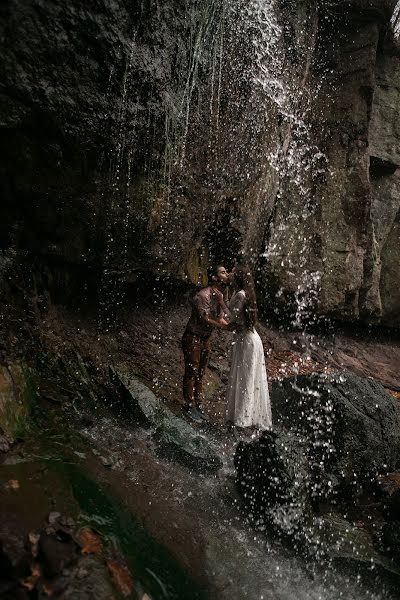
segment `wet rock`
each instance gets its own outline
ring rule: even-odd
[[[322,497],[332,489],[353,496],[359,494],[365,487],[374,487],[377,475],[396,470],[400,465],[400,406],[392,396],[377,382],[355,376],[349,373],[331,373],[306,375],[274,382],[272,390],[272,403],[275,422],[285,429],[299,433],[307,439],[315,483],[320,485],[319,493]]]
[[[260,524],[268,523],[273,525],[282,533],[290,535],[297,534],[300,529],[310,517],[311,509],[308,490],[309,484],[309,472],[305,442],[298,435],[288,432],[265,432],[259,439],[246,443],[241,441],[237,447],[235,455],[236,481],[250,515]]]
[[[48,534],[42,533],[39,540],[38,547],[38,558],[43,566],[43,572],[47,577],[52,578],[62,573],[65,567],[69,566],[77,560],[77,553],[78,547],[71,537],[64,534],[62,537],[59,532],[56,534]]]
[[[184,420],[174,416],[169,410],[162,422],[158,424],[154,433],[154,437],[158,444],[158,452],[160,456],[164,456],[178,461],[192,469],[202,472],[215,472],[222,466],[222,462],[215,450],[207,439],[196,433],[196,431]]]
[[[383,513],[386,519],[390,521],[400,521],[400,473],[392,473],[378,478],[378,489],[381,496],[383,507]]]
[[[228,376],[229,374],[229,366],[226,365],[220,362],[210,360],[208,366],[208,368],[213,370],[217,372],[217,374],[221,377]]]
[[[382,527],[381,543],[383,551],[391,558],[397,562],[397,564],[400,564],[400,520],[387,523]]]
[[[321,310],[334,312],[344,318],[358,319],[362,311],[396,320],[400,300],[392,285],[398,275],[396,244],[398,232],[391,214],[386,235],[390,250],[383,255],[382,284],[378,272],[382,243],[374,244],[373,224],[386,219],[385,192],[377,190],[376,216],[371,217],[370,157],[386,157],[396,167],[398,142],[398,68],[398,56],[390,41],[390,17],[395,3],[387,1],[318,2],[318,12],[312,2],[280,2],[270,16],[275,31],[283,30],[276,50],[289,82],[277,72],[283,100],[295,96],[282,112],[293,111],[311,133],[299,148],[295,143],[297,129],[278,113],[277,103],[260,91],[259,78],[248,67],[254,63],[254,34],[262,45],[262,26],[257,11],[242,11],[240,2],[225,14],[214,6],[209,27],[204,28],[204,5],[194,2],[132,3],[125,0],[91,2],[80,12],[60,2],[35,6],[16,0],[2,12],[2,129],[5,142],[3,147],[1,232],[20,253],[42,257],[55,272],[48,282],[73,296],[72,278],[83,279],[84,265],[101,266],[108,233],[114,239],[112,267],[125,282],[135,277],[135,270],[160,272],[197,281],[206,254],[233,257],[262,247],[268,226],[271,251],[268,262],[273,267],[263,282],[266,290],[283,287],[294,296],[303,270],[322,274]],[[108,178],[101,168],[102,158],[117,148],[126,148],[120,159],[120,189],[129,178],[131,227],[121,236],[126,216],[119,202],[106,203],[111,194],[104,193]],[[321,151],[302,164],[295,177],[286,177],[285,153],[298,155],[304,145]],[[215,56],[221,51],[218,34],[223,21],[226,38],[221,66],[226,75],[214,97]],[[184,168],[174,169],[175,154],[167,160],[172,188],[165,189],[163,175],[168,149],[184,147]],[[303,193],[311,187],[317,211],[305,219]],[[299,114],[298,97],[312,93],[314,110]],[[264,160],[279,144],[283,155],[277,164]],[[187,95],[186,81],[199,100],[195,112]],[[154,165],[154,184],[146,175],[149,163]],[[181,120],[186,112],[175,110],[187,101],[187,123]],[[38,294],[38,307],[48,304],[44,294]],[[135,173],[129,169],[131,152],[135,155]],[[327,227],[321,236],[320,220],[338,227]],[[193,40],[198,40],[202,51],[193,53]],[[124,90],[124,110],[120,113],[121,86]],[[154,130],[153,143],[149,144],[149,122]],[[315,31],[312,44],[305,29]],[[175,132],[182,130],[188,133],[184,140]],[[389,283],[394,300],[389,307]],[[386,58],[385,78],[379,79]],[[61,54],[65,57],[62,70],[58,61]],[[227,135],[215,135],[220,126]]]
[[[153,437],[156,441],[160,455],[175,459],[191,468],[203,471],[215,472],[223,465],[209,441],[202,436],[190,425],[184,420],[174,415],[165,405],[162,401],[158,399],[150,389],[136,378],[121,370],[112,370],[111,374],[114,380],[117,381],[123,392],[124,406],[134,420],[153,430]]]
[[[307,553],[317,559],[325,558],[353,560],[370,566],[372,562],[396,574],[400,574],[400,570],[390,559],[396,555],[387,548],[397,548],[396,528],[384,537],[385,542],[381,544],[387,557],[380,553],[374,538],[368,531],[349,522],[333,510],[322,515],[316,510],[313,472],[310,466],[306,440],[291,432],[266,432],[259,439],[246,443],[242,442],[238,445],[235,457],[236,482],[246,508],[246,512],[258,528],[272,527],[278,536],[288,539],[303,554]]]
[[[400,567],[379,552],[376,546],[373,536],[365,529],[357,527],[336,513],[330,512],[315,519],[312,528],[310,528],[310,539],[314,547],[317,554],[323,555],[335,559],[349,560],[363,563],[370,567],[371,564],[378,565],[393,573],[400,574]]]
[[[78,566],[71,570],[68,576],[60,578],[55,589],[55,595],[59,591],[59,595],[55,596],[62,600],[116,600],[118,597],[118,593],[114,591],[105,568],[103,564],[91,556],[87,556],[80,559]]]
[[[121,369],[117,370],[110,368],[110,373],[111,377],[119,386],[123,395],[123,399],[124,406],[134,420],[147,427],[156,425],[163,417],[167,409],[160,400],[159,401],[151,390],[134,376]]]
[[[33,372],[24,363],[15,363],[8,365],[0,365],[0,445],[7,450],[11,443],[13,437],[21,435],[27,426],[27,421],[32,404],[36,396],[36,384]]]
[[[320,509],[349,502],[353,507],[362,492],[376,493],[376,477],[397,465],[400,459],[400,447],[397,433],[400,429],[400,408],[394,399],[386,393],[382,386],[372,381],[349,375],[314,374],[284,380],[273,385],[272,395],[273,413],[277,429],[273,432],[264,432],[258,439],[238,445],[235,456],[236,480],[247,509],[258,524],[270,524],[281,534],[290,535],[300,546],[304,544],[312,552],[331,556],[350,557],[365,562],[373,560],[390,570],[395,570],[392,564],[379,557],[371,534],[350,524],[332,510],[330,515],[319,516]],[[386,486],[386,511],[391,510],[391,518],[398,519],[398,499],[397,478],[382,478],[382,486]],[[389,544],[390,529],[386,530],[386,546],[395,546],[397,539],[393,530],[393,538]]]

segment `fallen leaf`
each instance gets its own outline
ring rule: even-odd
[[[41,570],[39,565],[35,563],[31,568],[31,575],[25,579],[21,581],[21,585],[25,588],[30,591],[33,590],[36,584],[41,576]]]
[[[148,594],[144,593],[144,595],[143,595],[141,600],[152,600],[150,596]]]
[[[82,547],[80,552],[83,554],[97,554],[101,551],[102,547],[102,543],[100,537],[91,530],[86,528],[79,531],[79,542]]]
[[[5,488],[10,491],[15,491],[19,489],[20,487],[18,480],[16,480],[12,479],[12,480],[7,481],[4,485]]]
[[[43,585],[42,590],[48,597],[52,596],[54,590],[53,589],[50,585],[46,583],[46,584]]]
[[[31,550],[33,557],[37,558],[38,552],[38,543],[40,538],[40,534],[33,532],[28,533],[28,538],[31,545]]]
[[[361,521],[356,521],[353,523],[356,528],[364,528],[364,523]]]
[[[106,562],[106,563],[114,583],[123,596],[126,597],[130,596],[132,594],[133,586],[133,582],[129,571],[127,567],[113,560],[109,559]]]

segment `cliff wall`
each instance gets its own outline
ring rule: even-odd
[[[201,283],[209,260],[225,261],[230,267],[240,255],[249,258],[257,273],[260,302],[281,312],[290,308],[297,321],[316,312],[354,321],[373,321],[396,327],[400,318],[399,254],[400,218],[400,132],[399,127],[400,57],[394,30],[395,1],[261,0],[164,0],[90,0],[78,2],[4,0],[0,9],[0,35],[2,50],[0,96],[0,238],[3,266],[22,261],[47,270],[49,286],[67,289],[69,280],[92,273],[99,280],[134,281],[139,272]]]

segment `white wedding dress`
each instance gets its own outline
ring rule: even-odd
[[[272,428],[272,418],[263,346],[258,332],[254,329],[245,329],[240,333],[234,333],[231,363],[227,389],[227,402],[226,421],[231,422],[240,427],[253,427],[264,430]],[[245,327],[246,321],[244,312],[246,299],[245,293],[242,289],[232,297],[229,306],[232,322],[237,323]]]

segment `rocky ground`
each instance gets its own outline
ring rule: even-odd
[[[53,348],[72,347],[84,358],[103,371],[113,364],[125,365],[148,385],[160,397],[166,400],[171,407],[178,408],[182,400],[181,391],[181,382],[183,374],[183,358],[180,342],[189,314],[188,304],[171,305],[162,310],[155,307],[139,308],[126,312],[118,328],[107,332],[100,328],[97,322],[59,308],[53,308],[42,322],[42,338],[44,345]],[[362,377],[370,377],[381,383],[394,397],[399,397],[400,387],[400,338],[397,332],[359,329],[336,325],[322,333],[297,332],[260,322],[258,329],[264,344],[269,381],[294,375],[333,370],[347,370]],[[215,332],[210,363],[204,385],[205,403],[212,422],[223,423],[225,386],[229,369],[230,345],[233,339],[232,333]]]
[[[39,437],[48,431],[54,442],[50,454],[53,458],[57,444],[69,448],[67,462],[82,461],[84,470],[119,494],[121,502],[142,519],[151,534],[192,577],[199,572],[207,573],[221,597],[234,597],[222,572],[210,574],[210,558],[202,552],[206,545],[210,554],[223,552],[220,543],[210,529],[208,504],[202,494],[209,480],[199,473],[205,468],[213,481],[216,466],[224,465],[218,480],[226,476],[227,464],[232,464],[237,439],[228,437],[223,427],[224,399],[232,334],[215,333],[212,354],[205,381],[205,407],[210,417],[210,425],[206,431],[182,430],[179,424],[183,362],[180,341],[188,316],[188,301],[184,299],[159,306],[139,305],[122,310],[112,328],[100,327],[99,320],[78,311],[47,304],[45,311],[38,302],[33,303],[28,318],[15,307],[2,319],[2,366],[0,388],[2,407],[9,396],[22,413],[39,414]],[[18,589],[21,598],[50,595],[64,585],[61,596],[66,598],[85,569],[86,554],[79,540],[84,523],[74,520],[80,511],[75,502],[61,502],[53,492],[53,485],[46,466],[37,464],[31,478],[12,465],[36,456],[43,457],[43,440],[36,449],[31,448],[32,435],[15,431],[2,435],[3,465],[2,494],[7,513],[4,523],[21,522],[13,531],[1,529],[0,538],[16,540],[12,549],[7,544],[2,556],[2,565],[13,564],[12,575],[6,581],[5,591]],[[271,390],[275,398],[274,386],[296,375],[327,374],[345,371],[381,382],[397,401],[400,379],[396,369],[400,361],[400,343],[395,334],[329,328],[322,333],[305,333],[260,322],[259,329],[265,348]],[[103,550],[90,558],[110,594],[121,593],[126,569],[133,572],[124,552],[115,555],[107,532],[99,532],[91,522],[88,530],[99,537]],[[63,581],[63,567],[48,580],[46,573],[48,556],[42,552],[37,561],[25,538],[30,533],[37,539],[48,536],[66,552],[68,578]],[[344,512],[357,533],[367,531],[372,519],[382,532],[386,522],[380,502],[367,497],[362,507],[353,504]],[[219,507],[210,526],[242,518],[234,506],[237,501],[230,472],[217,495]],[[19,518],[32,485],[36,485],[37,509],[35,518],[21,528],[24,521]],[[134,423],[138,415],[128,415],[141,390],[147,390],[138,404],[146,434],[124,428],[127,414]],[[398,477],[395,473],[382,482],[392,507],[398,495]],[[68,532],[60,536],[49,522],[58,511],[63,519],[71,519]],[[227,527],[224,560],[232,561],[236,551],[231,528]],[[89,450],[75,437],[69,441],[61,438],[68,431],[79,431],[95,445]],[[146,591],[144,575],[136,587],[131,585],[126,597],[141,598]],[[171,483],[178,480],[188,494],[184,501],[170,494]],[[107,561],[116,561],[122,582],[118,583]],[[219,448],[216,460],[209,461],[207,443]],[[52,425],[40,418],[48,412],[54,415],[56,426]],[[106,414],[116,415],[123,425],[112,425]],[[22,488],[25,501],[20,504],[14,501]],[[89,576],[86,587],[92,593],[95,585]],[[253,577],[253,564],[249,561],[247,575]],[[25,389],[18,395],[15,390],[25,381]],[[348,527],[342,515],[338,527]],[[164,510],[172,516],[165,524]],[[121,394],[121,384],[129,395]],[[66,422],[62,415],[66,412],[70,415]],[[244,577],[243,586],[251,585]]]

